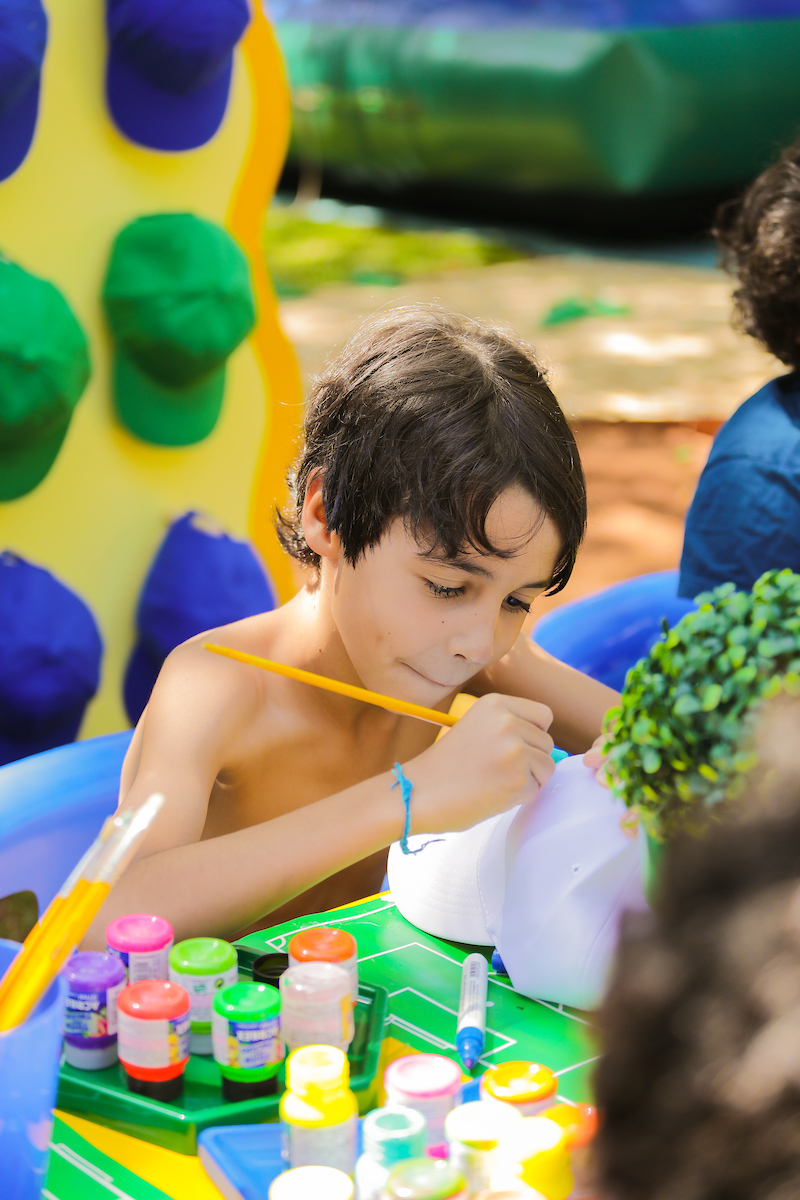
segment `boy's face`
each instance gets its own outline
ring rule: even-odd
[[[501,494],[489,512],[485,528],[491,544],[513,553],[507,559],[472,551],[457,559],[447,559],[438,551],[430,553],[409,534],[401,518],[394,520],[378,544],[353,566],[342,559],[337,559],[331,614],[357,677],[367,688],[432,707],[444,701],[482,669],[502,658],[517,639],[532,601],[548,587],[560,549],[560,538],[550,517],[542,520],[538,506],[523,488],[514,487]]]

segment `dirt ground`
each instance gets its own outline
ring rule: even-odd
[[[392,289],[333,284],[281,305],[282,324],[294,345],[307,383],[368,314],[378,309],[423,301],[503,323],[536,347],[577,436],[587,478],[589,509],[588,533],[569,586],[557,596],[537,602],[535,615],[630,576],[678,566],[684,518],[717,428],[747,396],[784,369],[752,341],[730,328],[731,281],[717,270],[672,264],[565,255],[547,256],[416,280]],[[573,298],[600,302],[625,311],[548,326],[543,320],[554,306]]]

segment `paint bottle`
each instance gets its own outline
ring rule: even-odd
[[[426,1157],[406,1160],[391,1171],[380,1200],[467,1200],[470,1194],[463,1176],[457,1169],[445,1160]]]
[[[200,937],[182,941],[176,944],[169,953],[169,979],[187,989],[191,1002],[191,1050],[193,1054],[208,1055],[212,1054],[211,1017],[213,1000],[216,992],[238,982],[238,961],[235,949],[227,942],[221,939],[209,937]]]
[[[276,989],[264,984],[240,982],[225,988],[214,996],[212,1014],[212,1038],[214,1058],[221,1070],[223,1095],[227,1100],[238,1101],[276,1093],[277,1089],[277,1072],[284,1055],[279,1029],[280,995]]]
[[[354,1037],[354,1025],[350,977],[341,966],[325,962],[313,962],[291,967],[280,978],[282,1036],[289,1053],[303,1046],[326,1044],[346,1051]]]
[[[480,1080],[480,1098],[500,1101],[513,1106],[524,1117],[539,1115],[556,1102],[557,1080],[553,1072],[547,1067],[537,1063],[525,1061],[508,1061],[489,1069]]]
[[[573,1179],[570,1168],[567,1131],[560,1125],[548,1119],[546,1115],[523,1118],[509,1145],[509,1158],[516,1164],[514,1172],[523,1182],[549,1200],[566,1200],[573,1188]]]
[[[185,988],[167,980],[147,980],[126,986],[117,998],[118,1016],[118,1048],[120,1062],[126,1072],[128,1089],[132,1092],[163,1101],[176,1100],[183,1092],[183,1072],[189,1057],[190,1017],[190,1000]]]
[[[426,1131],[424,1118],[415,1110],[398,1106],[386,1106],[372,1111],[365,1116],[362,1125],[363,1151],[356,1164],[355,1179],[358,1200],[378,1200],[391,1171],[399,1162],[423,1156],[425,1151]]]
[[[126,985],[125,967],[117,956],[97,952],[75,953],[66,965],[67,995],[64,1019],[64,1051],[66,1060],[70,1065],[86,1070],[98,1070],[110,1066],[117,1061],[117,997]]]
[[[288,947],[290,967],[311,962],[329,962],[339,966],[346,970],[350,979],[352,1002],[354,1006],[358,999],[358,956],[356,939],[349,933],[340,929],[321,927],[297,932],[290,941]]]
[[[117,956],[125,965],[128,983],[135,983],[149,979],[168,979],[168,956],[173,944],[174,936],[172,925],[166,919],[152,914],[136,913],[117,918],[107,926],[106,939],[108,952]]]
[[[519,1179],[510,1178],[506,1181],[501,1182],[497,1185],[481,1191],[473,1196],[472,1200],[542,1200],[541,1194],[530,1188]]]
[[[523,1119],[513,1107],[489,1100],[480,1100],[457,1106],[446,1116],[445,1131],[449,1148],[449,1162],[465,1176],[470,1195],[490,1185],[492,1174],[503,1166],[507,1146]]]
[[[426,1120],[428,1150],[435,1151],[446,1142],[444,1124],[448,1113],[460,1102],[462,1087],[462,1073],[457,1063],[443,1056],[431,1054],[410,1054],[397,1059],[389,1064],[384,1074],[384,1086],[387,1104],[409,1107],[420,1113]]]
[[[597,1130],[597,1111],[595,1107],[587,1104],[557,1104],[547,1110],[546,1118],[557,1123],[566,1131],[566,1142],[570,1160],[570,1167],[573,1177],[573,1189],[570,1195],[570,1200],[583,1200],[596,1194],[597,1190],[594,1180],[594,1173],[590,1159],[590,1147]]]
[[[289,1170],[276,1177],[270,1186],[267,1200],[353,1200],[354,1188],[352,1179],[342,1171],[326,1166],[306,1166]]]
[[[283,1126],[283,1157],[289,1167],[314,1166],[332,1166],[352,1177],[355,1165],[358,1110],[356,1099],[349,1087],[349,1063],[343,1051],[329,1045],[314,1045],[299,1048],[287,1059],[286,1076],[287,1089],[280,1101],[280,1115]]]

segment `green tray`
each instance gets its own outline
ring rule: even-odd
[[[204,1129],[212,1126],[277,1121],[280,1093],[284,1090],[284,1069],[279,1069],[278,1095],[237,1102],[227,1102],[222,1098],[220,1070],[212,1057],[192,1055],[184,1073],[184,1094],[177,1102],[165,1103],[129,1093],[123,1069],[117,1064],[102,1071],[81,1071],[62,1061],[56,1108],[86,1116],[102,1125],[187,1155],[197,1154],[197,1136]],[[361,1114],[374,1105],[374,1092],[387,1007],[387,992],[383,987],[360,984],[358,1002],[355,1009],[355,1035],[349,1051],[351,1086],[357,1097]],[[253,956],[240,954],[240,976],[251,979]]]

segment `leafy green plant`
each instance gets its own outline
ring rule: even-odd
[[[763,574],[748,594],[728,583],[697,598],[699,606],[670,630],[664,623],[664,634],[647,656],[628,673],[620,706],[608,713],[607,767],[614,791],[630,807],[637,807],[651,833],[668,839],[680,830],[700,832],[718,804],[736,797],[744,787],[744,776],[757,762],[748,734],[760,704],[782,691],[800,695],[800,575],[784,569]]]

